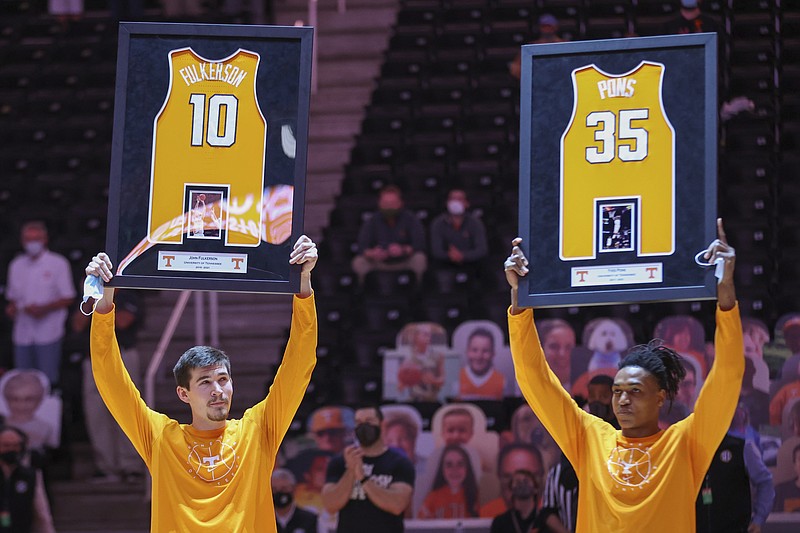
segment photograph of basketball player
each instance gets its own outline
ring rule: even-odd
[[[717,219],[718,238],[708,245],[704,259],[711,262],[721,259],[725,269],[717,287],[716,338],[716,359],[696,403],[694,414],[662,431],[659,427],[659,409],[674,400],[685,371],[678,353],[656,341],[634,347],[620,360],[612,388],[612,407],[621,429],[580,409],[548,366],[533,320],[533,309],[519,307],[519,279],[533,270],[521,248],[522,239],[514,239],[510,255],[504,265],[507,280],[511,288],[511,304],[508,315],[510,343],[518,381],[524,397],[575,469],[581,489],[578,496],[577,533],[595,531],[599,523],[607,531],[646,531],[653,533],[695,530],[695,498],[717,448],[728,430],[737,405],[744,369],[744,345],[734,282],[735,251],[727,242],[721,219]]]
[[[635,203],[621,203],[619,204],[603,204],[599,205],[599,219],[598,227],[602,228],[601,240],[599,248],[601,252],[622,251],[630,251],[634,250],[633,242],[634,236],[633,216],[635,208]]]
[[[221,204],[222,196],[220,193],[208,192],[191,191],[190,196],[191,200],[190,219],[188,237],[192,238],[213,239],[219,239],[221,236]]]

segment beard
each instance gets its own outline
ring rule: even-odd
[[[229,405],[226,400],[225,405],[219,406],[209,406],[207,415],[209,420],[217,422],[226,420],[228,416],[229,412]]]

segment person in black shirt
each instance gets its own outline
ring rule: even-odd
[[[511,509],[493,519],[489,533],[568,533],[561,523],[555,510],[544,506],[537,512],[541,489],[539,481],[533,473],[527,470],[519,469],[513,473],[511,482],[512,502]]]
[[[55,531],[41,475],[36,469],[26,466],[22,462],[27,447],[27,435],[13,426],[0,427],[0,533],[27,533],[34,531],[50,533]]]
[[[326,510],[331,513],[339,512],[337,533],[400,533],[404,531],[403,515],[411,501],[415,475],[414,466],[405,455],[387,447],[381,436],[382,413],[378,407],[366,407],[355,410],[355,432],[358,443],[347,447],[343,454],[335,456],[329,463],[322,498]]]
[[[294,494],[296,486],[296,480],[293,474],[287,469],[280,468],[274,470],[271,479],[272,492],[278,533],[317,533],[318,525],[318,518],[316,514],[297,506],[294,501]]]

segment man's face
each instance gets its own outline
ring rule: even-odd
[[[541,480],[543,475],[543,466],[540,460],[533,452],[523,449],[516,449],[509,452],[503,459],[498,474],[500,482],[501,494],[506,503],[510,506],[512,499],[511,487],[514,474],[517,470],[526,470],[531,472],[535,475],[537,479]]]
[[[47,232],[40,228],[34,227],[26,227],[21,233],[21,242],[23,246],[27,243],[37,241],[42,243],[45,245],[47,244],[48,238]]]
[[[614,380],[612,404],[615,415],[622,429],[634,432],[641,429],[648,430],[657,425],[660,406],[664,403],[666,392],[660,388],[656,379],[651,373],[638,366],[629,366],[619,370]]]
[[[551,368],[562,383],[566,383],[570,381],[571,377],[571,354],[576,345],[575,333],[571,328],[563,327],[556,327],[548,334],[543,346],[546,358],[549,363]]]
[[[469,367],[475,375],[482,376],[488,373],[492,368],[494,353],[492,339],[482,335],[475,335],[469,340],[466,352],[466,357]]]
[[[693,408],[696,397],[696,378],[695,373],[691,371],[687,371],[686,375],[680,384],[676,395],[676,399],[691,409]]]
[[[318,448],[325,451],[329,451],[333,453],[341,453],[345,446],[346,428],[342,427],[340,428],[326,428],[313,432],[314,439]]]
[[[220,365],[192,369],[190,374],[189,389],[178,386],[178,394],[181,400],[190,405],[193,417],[193,424],[198,423],[205,425],[215,425],[219,422],[223,422],[228,418],[233,392],[232,380],[225,366]]]
[[[271,480],[272,493],[280,492],[289,493],[294,493],[295,487],[293,483],[288,479],[283,477],[279,477]]]
[[[415,461],[415,442],[405,429],[402,424],[393,424],[388,426],[383,433],[384,437],[384,441],[387,446],[398,448],[403,450],[409,459],[413,462]]]
[[[384,210],[400,210],[403,206],[403,202],[401,196],[394,192],[385,192],[380,194],[378,204],[379,209]]]
[[[471,416],[465,414],[455,413],[457,414],[446,415],[442,421],[442,437],[446,445],[455,444],[465,444],[472,439],[474,428],[474,423]]]
[[[357,410],[356,410],[354,415],[355,425],[357,426],[364,423],[375,425],[380,427],[381,421],[375,409],[376,408],[362,408]]]
[[[0,454],[13,451],[21,453],[22,451],[22,437],[12,430],[4,430],[0,435]]]

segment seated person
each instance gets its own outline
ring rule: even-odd
[[[469,205],[466,192],[460,189],[453,189],[448,192],[447,203],[447,212],[436,217],[431,224],[431,254],[435,260],[443,266],[458,267],[468,266],[475,270],[478,265],[488,254],[488,247],[485,227],[482,221],[477,217],[467,212]]]
[[[414,270],[418,283],[427,267],[427,258],[424,253],[425,241],[425,233],[423,227],[412,211],[404,209],[402,194],[398,186],[388,185],[380,191],[378,201],[379,211],[363,224],[359,232],[358,241],[359,254],[352,261],[352,268],[362,284],[367,273],[373,270],[393,271],[404,270]]]

